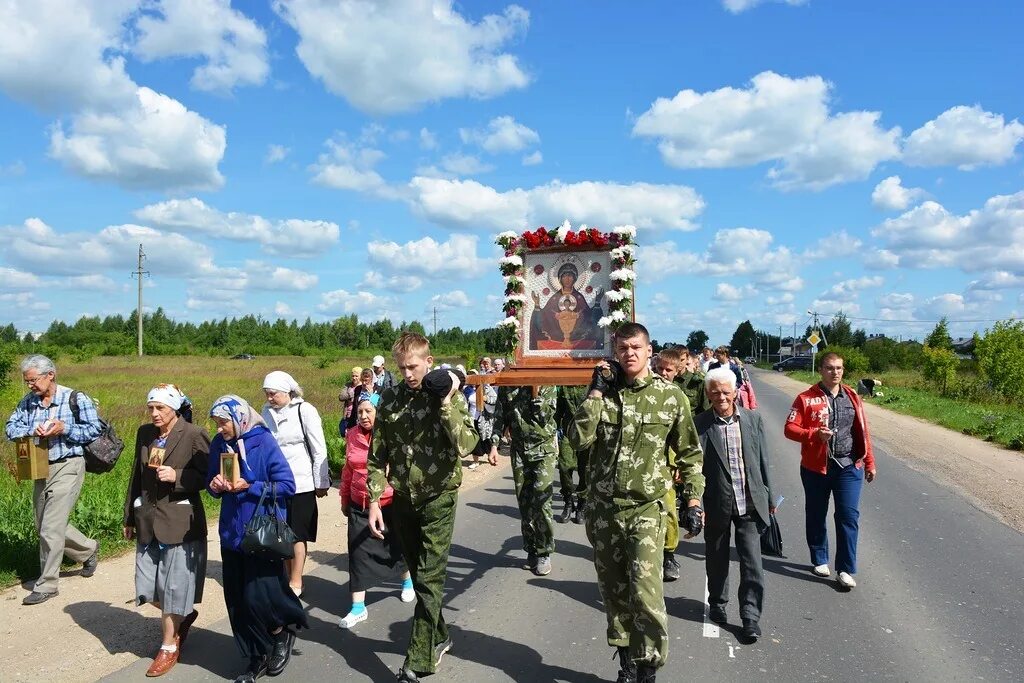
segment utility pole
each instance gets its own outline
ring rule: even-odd
[[[779,334],[778,341],[779,339],[778,354],[778,360],[781,361],[782,359],[782,333],[783,329],[781,325],[779,327]]]
[[[437,333],[437,310],[436,305],[433,309],[433,336],[436,337]]]
[[[143,263],[146,258],[141,242],[139,245],[137,270],[132,273],[132,277],[137,278],[138,282],[137,324],[137,356],[143,357],[143,279],[149,275],[149,271],[143,270]]]

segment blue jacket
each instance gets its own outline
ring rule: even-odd
[[[245,462],[239,457],[240,475],[250,485],[247,490],[236,493],[216,493],[209,489],[209,484],[220,472],[220,456],[227,451],[227,443],[219,433],[211,442],[207,489],[211,495],[221,499],[219,532],[222,548],[240,552],[245,526],[254,515],[262,492],[274,481],[277,485],[277,517],[286,519],[285,503],[296,491],[292,472],[273,434],[263,426],[255,426],[242,436],[246,455]],[[233,451],[239,452],[236,438],[230,442]],[[268,491],[268,505],[270,500],[270,492]]]

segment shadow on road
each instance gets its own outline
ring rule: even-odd
[[[520,515],[518,508],[506,505],[495,505],[489,504],[472,502],[474,503],[467,503],[466,506],[494,514],[506,516],[518,519]]]
[[[567,683],[602,683],[604,679],[594,675],[544,663],[542,655],[531,647],[493,635],[467,630],[453,624],[450,628],[453,641],[451,656],[455,657],[501,671],[513,681],[563,681]]]

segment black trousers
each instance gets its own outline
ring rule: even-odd
[[[306,614],[299,600],[290,589],[284,574],[282,560],[270,560],[242,554],[222,547],[222,567],[225,601],[233,635],[243,657],[266,656],[271,653],[274,643],[270,632],[280,627],[308,627]]]
[[[740,579],[738,595],[741,619],[760,620],[762,609],[764,592],[760,537],[757,526],[756,515],[748,513],[742,516],[734,515],[718,518],[709,514],[704,532],[706,551],[705,563],[708,582],[709,605],[724,607],[728,601],[730,549],[730,531],[735,526],[736,545],[740,566]]]

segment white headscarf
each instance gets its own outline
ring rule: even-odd
[[[147,398],[147,404],[153,402],[159,403],[167,406],[176,411],[180,409],[185,401],[185,397],[179,389],[173,385],[163,384],[151,389]]]
[[[294,397],[302,397],[302,389],[290,374],[283,371],[273,371],[266,376],[263,383],[263,389],[287,393]]]

